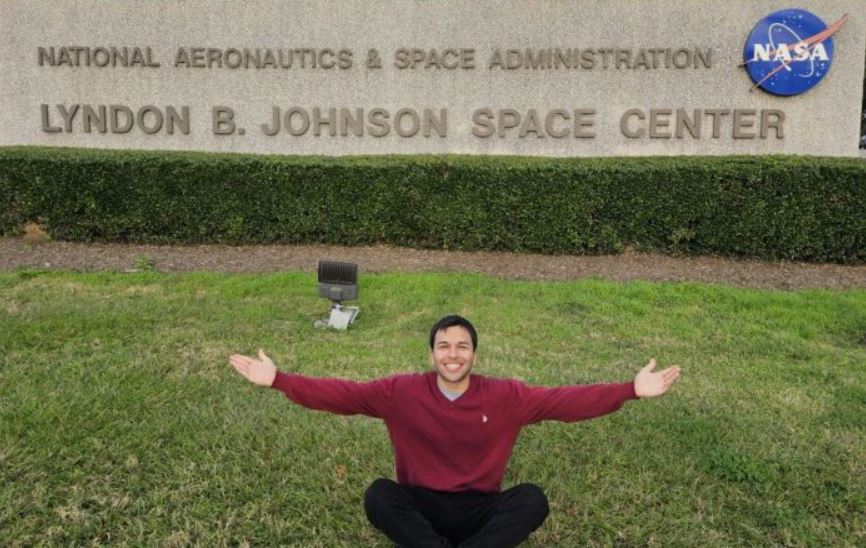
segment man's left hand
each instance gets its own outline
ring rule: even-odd
[[[680,371],[679,366],[673,366],[658,372],[653,371],[656,365],[655,359],[653,357],[645,367],[641,369],[635,378],[634,385],[636,395],[640,398],[660,396],[669,390],[671,386],[678,378]]]

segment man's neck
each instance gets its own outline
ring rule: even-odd
[[[469,388],[471,375],[470,374],[460,381],[456,383],[450,382],[437,375],[437,384],[439,388],[455,394],[462,394]]]

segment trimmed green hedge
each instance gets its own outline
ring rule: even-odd
[[[329,158],[11,147],[0,149],[0,232],[15,233],[28,221],[42,222],[52,238],[65,240],[167,243],[321,243],[350,245],[384,243],[412,247],[578,254],[619,252],[624,248],[779,259],[854,263],[866,261],[866,162],[856,159],[789,157],[705,157],[566,159],[497,157],[414,156]]]

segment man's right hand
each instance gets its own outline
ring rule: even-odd
[[[232,354],[229,358],[230,364],[242,375],[250,381],[258,385],[265,386],[271,386],[276,376],[277,370],[272,360],[266,355],[262,349],[258,349],[258,353],[259,359],[237,354]]]

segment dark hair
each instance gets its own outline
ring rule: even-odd
[[[430,349],[433,350],[434,346],[434,341],[436,333],[446,330],[451,327],[458,326],[465,328],[469,333],[471,337],[473,347],[473,351],[477,349],[477,333],[473,325],[466,319],[458,315],[449,315],[442,318],[434,324],[430,332],[429,341]]]

